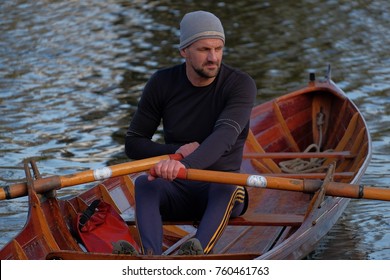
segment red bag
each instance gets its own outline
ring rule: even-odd
[[[77,215],[77,230],[80,238],[83,244],[89,252],[109,253],[113,253],[113,243],[123,240],[128,241],[139,253],[140,248],[131,235],[128,227],[122,218],[111,205],[103,201],[95,200],[91,204],[84,212]]]

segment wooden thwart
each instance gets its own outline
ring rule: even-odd
[[[326,173],[262,173],[263,176],[270,176],[282,178],[303,179],[324,179],[326,175]],[[354,172],[335,172],[333,176],[335,180],[336,179],[352,178],[355,174]]]
[[[245,153],[242,158],[261,159],[269,158],[272,159],[277,159],[300,158],[341,158],[339,159],[346,158],[355,158],[353,157],[357,156],[349,151],[340,151],[336,152],[279,152],[271,153],[273,152],[259,153],[261,152],[253,153]]]
[[[246,214],[237,218],[233,218],[229,220],[229,225],[244,226],[300,226],[304,219],[304,215],[286,214],[263,214],[254,213],[250,214]]]

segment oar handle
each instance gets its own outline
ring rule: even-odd
[[[145,171],[149,169],[157,163],[162,160],[173,159],[178,160],[182,159],[182,154],[171,154],[169,155],[165,155],[148,158],[106,167],[99,168],[94,170],[90,170],[74,174],[62,176],[60,177],[61,181],[61,187],[71,186],[107,179],[113,177],[121,176],[134,173]]]
[[[54,176],[38,179],[34,181],[34,185],[36,193],[41,193],[57,189],[101,180],[124,175],[145,171],[149,169],[158,162],[162,160],[173,159],[179,160],[183,158],[181,154],[171,154],[169,155],[164,155],[138,160],[101,168],[93,170],[89,170],[73,174],[62,176]],[[27,195],[27,183],[20,183],[0,188],[0,200],[10,199]]]

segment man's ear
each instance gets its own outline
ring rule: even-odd
[[[186,53],[187,48],[183,48],[185,49],[181,49],[180,52],[181,56],[184,58],[186,58],[187,54]]]

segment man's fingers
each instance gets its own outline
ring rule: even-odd
[[[166,179],[171,181],[175,179],[176,178],[178,173],[181,168],[184,168],[184,166],[181,162],[174,160],[164,160],[159,162],[154,166],[154,170],[155,174],[147,176],[149,180],[153,180],[156,178],[155,176]]]

